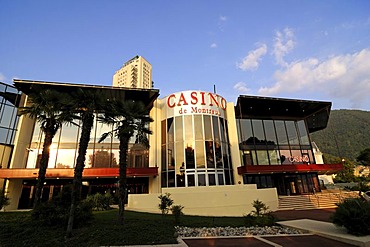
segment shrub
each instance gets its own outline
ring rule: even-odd
[[[165,193],[163,196],[162,194],[158,197],[160,200],[160,204],[158,206],[162,213],[162,215],[168,214],[169,210],[173,203],[173,201],[170,197],[171,194],[169,193]]]
[[[272,215],[270,211],[268,211],[268,206],[267,206],[261,201],[257,200],[253,201],[252,206],[255,208],[249,214],[245,215],[244,216],[246,226],[271,226],[275,224],[276,220],[276,218]]]
[[[98,211],[102,210],[107,210],[111,209],[110,205],[112,204],[113,200],[113,196],[109,193],[104,194],[104,195],[100,193],[96,193],[96,194],[87,196],[86,201],[92,205],[93,210],[97,210]]]
[[[0,190],[0,211],[4,206],[4,208],[10,204],[9,201],[10,199],[6,196],[4,191],[2,190]]]
[[[183,211],[184,206],[180,205],[174,205],[171,207],[171,211],[175,218],[175,222],[178,223],[180,222],[180,216],[183,215],[182,209]]]
[[[370,202],[362,200],[359,198],[350,198],[352,199],[347,199],[342,202],[337,204],[338,206],[335,212],[331,217],[332,222],[336,225],[345,227],[348,233],[358,236],[369,235],[370,233]]]
[[[51,201],[42,203],[32,210],[32,218],[42,224],[50,226],[64,226],[67,224],[70,210],[71,202],[71,189],[69,186],[65,186],[61,192]],[[75,226],[78,226],[84,224],[89,221],[93,217],[92,212],[92,206],[89,202],[85,201],[80,201],[79,205],[77,205],[75,215]]]

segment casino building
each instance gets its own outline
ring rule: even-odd
[[[42,88],[50,88],[64,92],[72,92],[80,88],[89,92],[98,92],[108,98],[142,101],[147,106],[148,112],[154,121],[149,126],[153,133],[149,137],[150,147],[146,148],[132,140],[129,147],[128,170],[128,185],[129,189],[128,208],[141,211],[158,212],[158,194],[169,192],[176,203],[183,205],[185,214],[206,215],[240,216],[252,209],[251,203],[257,199],[263,201],[273,210],[277,209],[279,195],[299,195],[321,190],[319,176],[323,174],[332,174],[342,169],[342,164],[321,164],[321,157],[316,157],[310,138],[310,133],[324,129],[327,125],[331,107],[329,102],[249,96],[240,94],[236,103],[226,101],[221,94],[193,90],[178,92],[159,98],[159,90],[87,85],[23,80],[14,80],[14,87],[2,84],[0,98],[1,106],[0,129],[1,133],[0,154],[1,162],[0,181],[11,199],[11,205],[6,209],[17,209],[28,208],[32,205],[42,147],[43,135],[37,122],[25,116],[16,116],[17,108],[28,104],[27,95]],[[90,139],[83,176],[83,196],[99,192],[113,194],[117,191],[118,175],[118,139],[110,138],[99,144],[100,135],[112,129],[96,120]],[[53,140],[42,200],[49,200],[58,193],[67,184],[72,183],[79,136],[79,126],[68,125],[61,128]],[[4,134],[10,138],[4,139]]]

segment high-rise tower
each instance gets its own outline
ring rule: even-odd
[[[141,56],[135,56],[135,57],[126,62],[119,70],[117,70],[113,76],[113,86],[125,87],[136,88],[141,88],[152,89],[152,65]]]

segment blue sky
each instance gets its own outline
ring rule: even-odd
[[[334,109],[355,109],[370,110],[370,0],[271,0],[251,1],[245,0],[221,1],[181,0],[131,1],[120,0],[104,1],[62,1],[0,0],[0,81],[11,84],[13,78],[99,85],[111,85],[114,72],[126,61],[137,55],[145,57],[153,65],[153,80],[162,97],[175,92],[186,90],[203,90],[212,92],[215,84],[218,94],[233,102],[242,94],[275,97],[331,101]]]

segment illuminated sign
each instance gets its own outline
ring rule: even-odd
[[[170,95],[165,98],[165,105],[167,108],[167,118],[170,117],[182,115],[188,115],[199,114],[214,115],[218,116],[225,117],[225,112],[227,105],[226,100],[221,96],[217,94],[208,92],[198,91],[182,91],[184,92],[175,93]]]
[[[309,157],[306,155],[302,156],[292,156],[287,159],[292,163],[308,163],[309,161]]]

